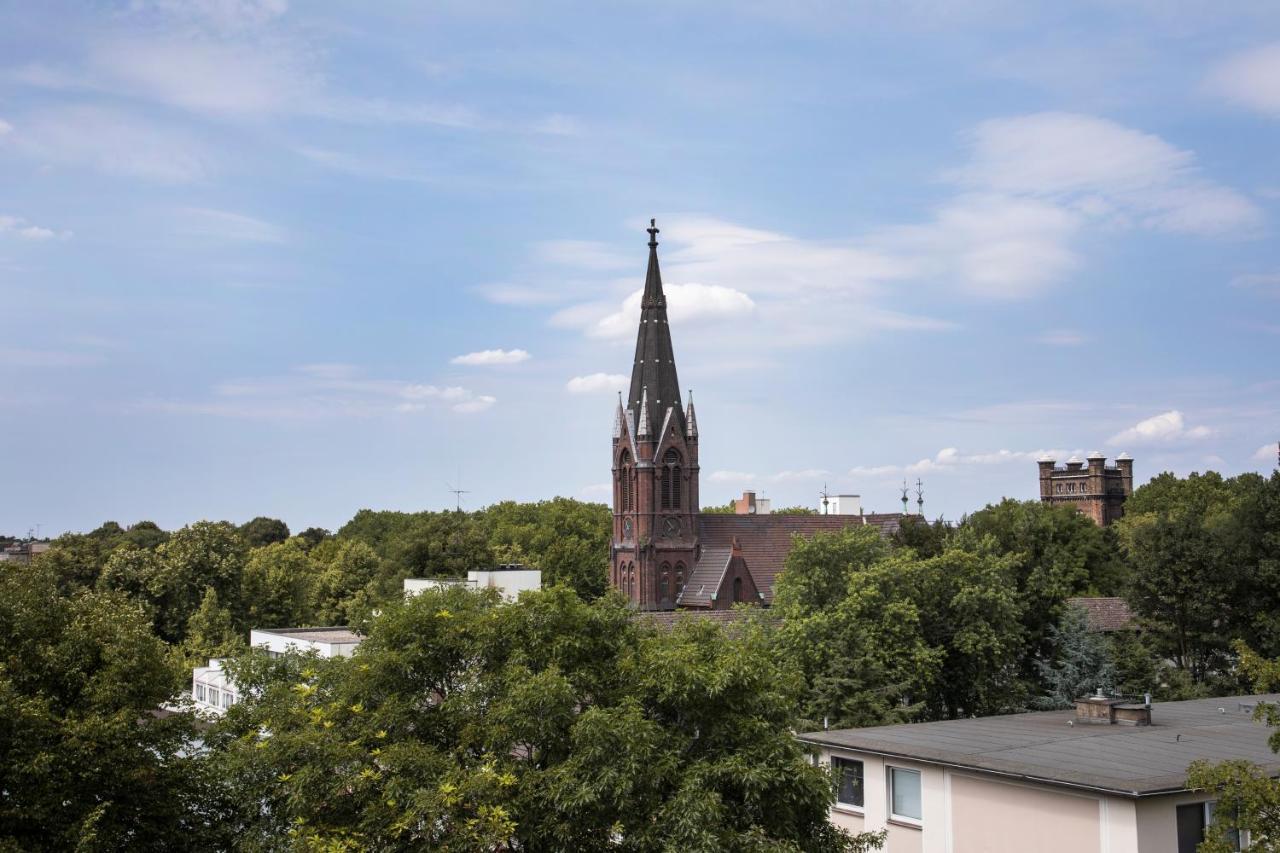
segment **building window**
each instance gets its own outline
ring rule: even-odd
[[[735,577],[733,583],[733,599],[734,603],[743,601],[742,594],[742,577]]]
[[[1206,828],[1214,823],[1215,802],[1209,801],[1176,806],[1176,825],[1178,853],[1195,853],[1200,843],[1204,840]],[[1232,850],[1242,850],[1241,839],[1238,832],[1234,831],[1227,838]]]
[[[890,818],[912,823],[920,823],[922,819],[921,786],[921,775],[919,771],[896,767],[889,767],[890,790],[889,794]]]
[[[633,498],[633,492],[629,451],[624,449],[619,458],[619,501],[623,512],[628,512],[632,510]]]
[[[208,704],[214,707],[218,707],[220,703],[219,691],[215,688],[210,687],[208,691]]]
[[[864,766],[862,761],[842,758],[832,758],[831,765],[836,776],[837,796],[837,805],[854,808],[861,810],[864,806]]]
[[[660,601],[665,602],[669,600],[670,578],[670,574],[671,568],[669,564],[664,563],[661,567],[660,582]]]
[[[661,477],[661,508],[666,509],[677,509],[681,506],[680,487],[680,454],[673,448],[668,450],[664,456],[664,465]]]

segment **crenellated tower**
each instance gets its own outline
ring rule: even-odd
[[[648,266],[629,393],[625,401],[620,398],[615,411],[613,433],[614,526],[610,580],[638,609],[671,610],[698,557],[698,431],[691,393],[686,409],[680,391],[657,253],[659,230],[651,219]]]

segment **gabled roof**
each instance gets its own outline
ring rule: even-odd
[[[704,514],[699,516],[702,556],[693,575],[698,574],[710,551],[718,558],[721,551],[726,555],[721,567],[727,564],[728,554],[736,537],[748,569],[767,605],[772,603],[776,578],[783,568],[786,557],[792,546],[792,536],[798,534],[808,539],[817,532],[835,532],[849,527],[866,525],[873,526],[884,536],[892,535],[898,528],[904,515],[896,513],[863,515],[801,515],[767,514],[758,515]],[[696,595],[698,590],[691,577],[685,592]],[[707,581],[707,596],[715,592],[712,582]],[[681,603],[692,603],[695,599],[682,599]],[[715,583],[721,577],[717,573]]]
[[[657,229],[651,220],[649,248],[649,262],[641,305],[641,314],[627,406],[641,412],[643,417],[647,414],[647,431],[649,435],[658,435],[661,425],[658,421],[669,407],[673,407],[680,433],[685,434],[686,426],[667,315],[667,307],[657,255]],[[637,424],[637,434],[645,434],[645,428]],[[648,404],[646,412],[641,409],[646,395]]]
[[[1067,599],[1067,603],[1085,610],[1088,630],[1099,633],[1111,632],[1135,627],[1135,618],[1125,599],[1117,597],[1079,597]]]

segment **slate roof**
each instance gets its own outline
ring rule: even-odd
[[[648,267],[641,305],[641,314],[630,388],[625,408],[642,413],[642,399],[647,395],[648,435],[658,435],[667,411],[671,407],[680,433],[685,435],[686,425],[667,315],[667,305],[663,289],[657,253],[656,225],[648,229],[650,234]],[[643,434],[642,428],[637,424],[636,433]]]
[[[767,605],[772,603],[776,577],[782,571],[786,557],[792,546],[791,535],[796,534],[809,538],[819,531],[834,532],[853,526],[872,525],[885,537],[897,531],[903,517],[900,513],[860,515],[704,514],[699,516],[701,546],[704,557],[711,550],[728,552],[735,537],[751,574]],[[704,562],[700,560],[685,588],[697,590],[693,580]],[[715,591],[708,583],[708,596]]]
[[[757,615],[761,612],[759,608],[748,607],[723,610],[700,609],[694,610],[648,611],[638,611],[636,616],[639,621],[663,629],[669,630],[677,624],[692,620],[708,621],[728,625]],[[767,610],[764,619],[773,624],[780,624],[780,620],[769,615]]]
[[[362,637],[347,627],[334,626],[332,627],[297,628],[265,629],[258,629],[260,633],[268,633],[274,635],[302,641],[341,644],[358,643],[362,641]]]
[[[1117,597],[1078,597],[1067,599],[1067,603],[1079,607],[1085,611],[1089,632],[1106,633],[1135,627],[1135,616],[1124,599]]]
[[[985,772],[1033,781],[1138,797],[1184,790],[1187,767],[1195,760],[1243,759],[1261,765],[1273,776],[1280,775],[1280,757],[1268,747],[1269,727],[1252,719],[1252,706],[1259,701],[1277,702],[1280,693],[1157,703],[1152,706],[1152,725],[1143,727],[1082,723],[1067,725],[1076,718],[1074,710],[1028,713],[1014,715],[806,733],[798,736],[802,742]]]
[[[699,558],[688,578],[677,601],[681,606],[702,607],[709,606],[713,596],[717,593],[732,555],[732,548],[728,545],[709,546],[704,544]]]

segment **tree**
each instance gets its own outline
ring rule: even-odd
[[[853,526],[834,532],[818,532],[810,538],[793,536],[791,548],[784,562],[784,570],[779,576],[774,605],[787,617],[798,616],[836,604],[847,592],[852,577],[887,555],[888,549],[876,528],[869,526]]]
[[[1234,528],[1231,515],[1232,485],[1213,472],[1181,479],[1165,473],[1138,489],[1130,499],[1125,516],[1115,526],[1123,552],[1132,569],[1128,598],[1160,651],[1199,682],[1227,666],[1227,647],[1231,638],[1233,614],[1246,612],[1241,606],[1241,566],[1233,559],[1229,536]]]
[[[544,585],[566,584],[584,598],[593,599],[603,594],[607,586],[607,570],[611,537],[612,515],[605,505],[558,497],[551,500],[532,503],[500,502],[483,511],[488,541],[495,554],[513,549],[528,566],[542,570]]]
[[[0,721],[0,847],[27,850],[109,849],[170,850],[175,837],[189,836],[194,790],[201,776],[191,752],[191,720],[184,714],[157,717],[154,710],[171,696],[178,676],[163,643],[151,634],[149,621],[138,606],[119,592],[81,589],[63,593],[53,567],[39,563],[29,567],[0,563]]]
[[[1050,661],[1036,661],[1042,682],[1047,688],[1046,693],[1037,704],[1045,709],[1070,708],[1075,698],[1086,695],[1097,689],[1116,690],[1116,668],[1111,656],[1111,648],[1105,636],[1089,631],[1087,613],[1080,607],[1067,607],[1063,611],[1058,624],[1049,630],[1049,641],[1055,652]]]
[[[123,539],[136,547],[153,550],[169,539],[169,534],[152,521],[140,521],[128,528],[123,535]]]
[[[290,535],[288,527],[282,520],[259,516],[239,527],[239,531],[245,542],[251,547],[257,548],[285,541]]]
[[[913,516],[906,516],[901,521],[898,528],[889,539],[895,548],[909,548],[921,557],[931,557],[939,555],[944,548],[953,530],[941,518],[931,523],[921,517]]]
[[[230,612],[219,603],[216,590],[208,586],[200,606],[188,622],[183,649],[188,663],[199,665],[212,658],[221,658],[237,652],[245,646],[245,638],[234,626]]]
[[[1280,835],[1280,780],[1275,779],[1264,769],[1249,762],[1236,760],[1217,763],[1198,761],[1189,766],[1187,787],[1211,792],[1216,799],[1215,820],[1206,830],[1205,840],[1198,849],[1203,853],[1230,853],[1240,848],[1236,842],[1242,832],[1249,832],[1251,839],[1250,850],[1274,850]],[[1241,673],[1251,680],[1256,692],[1269,692],[1280,688],[1280,659],[1268,660],[1238,641],[1235,650],[1239,656]],[[1254,718],[1275,729],[1280,726],[1280,706],[1263,702],[1255,707]],[[1273,752],[1280,752],[1280,729],[1270,735],[1269,744]]]
[[[306,626],[312,624],[312,607],[314,580],[313,565],[301,543],[294,538],[253,549],[243,570],[241,594],[245,603],[245,619],[249,628],[273,628]]]
[[[312,607],[315,620],[324,625],[358,625],[373,605],[399,597],[403,593],[396,582],[388,585],[382,575],[382,564],[375,551],[363,542],[329,539],[313,547],[309,554],[315,578],[312,588]]]
[[[200,605],[207,587],[215,589],[222,605],[228,607],[237,623],[242,625],[246,614],[245,603],[241,596],[241,582],[248,549],[236,528],[229,523],[201,521],[180,529],[154,552],[163,566],[148,578],[146,594],[155,605],[157,634],[167,641],[177,643],[183,639],[188,621]]]
[[[69,533],[54,539],[49,550],[36,559],[50,568],[58,579],[60,589],[67,590],[94,586],[110,554],[123,540],[123,532],[117,523],[108,522],[90,534],[79,534]]]
[[[326,529],[312,526],[302,531],[297,536],[308,550],[315,547],[325,540],[332,538],[332,533]]]
[[[799,682],[778,664],[761,629],[752,626],[730,637],[714,624],[686,624],[667,634],[639,628],[616,594],[588,603],[562,586],[502,606],[493,591],[432,590],[386,607],[353,659],[267,659],[254,655],[231,665],[256,698],[233,707],[210,741],[227,782],[225,790],[238,806],[231,821],[243,845],[252,849],[286,837],[312,849],[693,850],[846,850],[855,843],[826,820],[833,793],[830,776],[810,763],[789,728]]]

